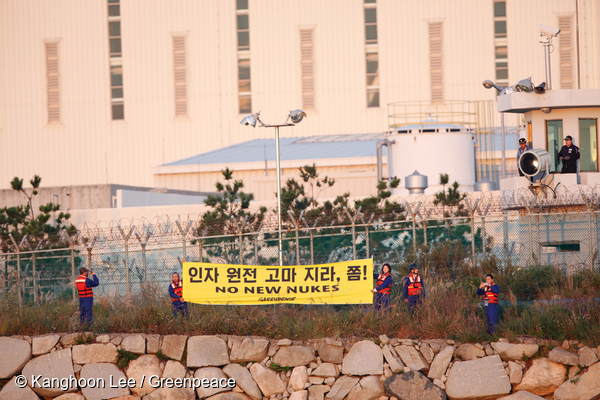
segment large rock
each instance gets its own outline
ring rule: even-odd
[[[407,367],[414,371],[425,371],[429,369],[429,365],[422,355],[412,346],[403,345],[395,347],[395,349],[401,359]]]
[[[326,391],[326,386],[324,385],[316,384],[308,387],[308,400],[324,400],[324,396]]]
[[[308,400],[308,391],[306,390],[301,390],[293,392],[290,396],[289,399],[290,400]]]
[[[160,335],[152,334],[143,334],[146,339],[146,352],[149,354],[156,354],[160,349]]]
[[[90,363],[82,366],[80,373],[80,378],[85,379],[86,382],[93,382],[97,379],[103,379],[105,385],[94,385],[88,386],[81,388],[83,396],[88,400],[98,400],[111,399],[115,397],[130,395],[130,390],[126,387],[110,387],[113,386],[120,386],[119,381],[126,378],[124,373],[118,369],[116,365],[108,363]]]
[[[7,379],[12,377],[18,373],[32,357],[32,350],[30,345],[27,341],[23,340],[5,337],[0,337],[0,379]]]
[[[214,378],[218,381],[222,379],[228,380],[226,376],[221,369],[214,367],[203,367],[205,368],[200,368],[195,371],[194,378],[201,380],[207,379],[210,383]],[[212,396],[218,393],[232,390],[233,389],[226,384],[225,387],[212,387],[212,384],[211,387],[198,387],[196,390],[198,397],[202,399]]]
[[[485,351],[471,344],[461,344],[455,351],[455,357],[463,361],[467,361],[474,360],[485,357]]]
[[[22,370],[22,374],[28,379],[28,385],[38,394],[45,397],[56,397],[67,392],[72,392],[77,391],[77,385],[67,388],[67,390],[63,390],[59,387],[38,387],[41,385],[32,386],[32,376],[42,375],[38,382],[42,385],[45,378],[50,379],[56,378],[59,380],[64,379],[68,380],[75,375],[73,368],[71,349],[65,349],[57,351],[37,357],[29,361]]]
[[[544,400],[544,398],[540,396],[524,391],[519,391],[514,394],[507,396],[502,397],[497,400]]]
[[[524,357],[528,359],[532,357],[539,349],[539,345],[535,344],[514,344],[503,342],[494,342],[490,344],[499,356],[505,361],[513,361],[522,360]]]
[[[168,335],[163,337],[162,343],[160,349],[161,353],[174,360],[181,361],[186,345],[187,339],[188,341],[188,336],[184,335]]]
[[[146,354],[146,339],[141,335],[130,335],[132,336],[127,336],[122,340],[121,344],[121,348],[126,351],[130,352],[134,354]]]
[[[433,400],[447,400],[446,393],[441,389],[435,385],[421,373],[417,371],[411,371],[406,373],[393,375],[385,380],[383,384],[386,396],[393,397],[405,400],[420,400],[424,399]]]
[[[588,370],[575,378],[564,382],[558,387],[554,393],[554,400],[577,400],[600,399],[600,363],[596,363],[588,368]]]
[[[61,337],[60,341],[61,345],[65,347],[75,345],[79,340],[81,344],[81,340],[85,340],[90,336],[93,334],[90,332],[85,332],[83,333],[75,333],[67,334]]]
[[[403,371],[405,365],[399,357],[395,357],[390,349],[390,346],[385,345],[387,346],[383,346],[382,351],[384,357],[386,362],[389,364],[390,370],[394,373],[398,373],[402,371]]]
[[[117,360],[118,354],[116,346],[112,344],[92,344],[76,345],[72,347],[73,364],[103,363],[115,363]]]
[[[23,388],[18,387],[15,381],[16,378],[12,378],[8,383],[6,383],[0,392],[0,400],[39,400],[39,398],[32,389],[28,385]]]
[[[32,337],[32,352],[33,356],[36,356],[48,353],[57,344],[60,339],[60,335],[49,335],[45,336]]]
[[[259,387],[261,391],[265,397],[269,397],[273,394],[282,394],[286,389],[286,384],[282,381],[277,373],[270,369],[265,368],[262,364],[253,364],[250,368],[250,370],[252,377]]]
[[[420,348],[419,350],[425,359],[429,364],[433,361],[435,354],[433,350],[429,344],[425,343],[421,343]]]
[[[242,393],[232,392],[226,392],[224,393],[220,393],[210,397],[205,400],[252,400],[248,396]]]
[[[152,393],[156,389],[150,385],[150,377],[154,375],[161,378],[164,366],[161,368],[160,360],[154,355],[143,355],[135,360],[131,360],[126,371],[127,378],[133,378],[135,381],[135,387],[131,388],[131,392],[136,395],[141,396],[143,393],[148,394]]]
[[[79,394],[73,393],[68,393],[57,397],[52,400],[86,400],[84,396]],[[135,398],[127,399],[122,396],[121,397],[114,399],[117,400],[121,399],[126,400],[137,400],[140,398]]]
[[[189,388],[174,388],[162,387],[164,388],[159,388],[148,395],[143,397],[144,400],[195,400],[196,398],[194,391]]]
[[[188,341],[187,367],[194,368],[209,366],[220,366],[228,364],[230,362],[227,344],[224,340],[215,336],[193,336]]]
[[[375,400],[384,395],[384,391],[378,377],[374,376],[366,376],[361,379],[360,382],[351,389],[347,397],[347,400]]]
[[[344,347],[330,344],[326,343],[320,343],[317,350],[320,357],[322,361],[340,364],[343,362]]]
[[[436,355],[431,365],[427,376],[431,379],[441,379],[444,374],[445,374],[449,364],[452,360],[454,354],[455,348],[454,346],[447,346]]]
[[[230,378],[234,379],[238,387],[254,399],[258,400],[262,399],[262,395],[260,390],[258,386],[252,377],[248,369],[238,364],[228,364],[223,368],[223,372]]]
[[[515,362],[511,361],[508,362],[509,373],[509,377],[510,383],[514,385],[518,384],[522,381],[523,373],[523,367],[519,364]]]
[[[567,371],[565,366],[554,362],[546,358],[534,359],[530,368],[525,373],[520,383],[514,387],[514,392],[523,390],[542,396],[550,395],[564,382]]]
[[[297,390],[303,390],[308,380],[307,366],[299,366],[294,368],[290,377],[288,384],[292,389]]]
[[[283,367],[294,367],[309,364],[315,360],[315,356],[313,348],[309,346],[284,346],[279,349],[273,358],[273,362]]]
[[[579,357],[578,355],[568,351],[561,347],[555,347],[549,352],[548,358],[552,361],[561,364],[573,366],[578,365],[579,361]]]
[[[341,400],[345,399],[348,394],[354,386],[358,383],[360,379],[356,377],[348,376],[343,376],[335,381],[335,383],[331,389],[326,395],[326,399],[333,400]]]
[[[371,341],[364,340],[354,344],[348,354],[344,357],[342,367],[342,373],[345,375],[356,375],[360,376],[367,375],[379,375],[383,374],[383,354],[380,347]]]
[[[325,377],[323,378],[332,377],[337,377],[339,374],[338,366],[332,363],[323,363],[317,367],[312,373],[311,375],[319,377]]]
[[[259,362],[263,360],[267,355],[269,344],[269,340],[262,338],[246,338],[241,341],[237,340],[233,340],[231,350],[230,359],[232,363],[238,363],[252,361]]]
[[[162,378],[181,379],[185,377],[187,373],[187,369],[178,361],[170,360],[166,362],[162,375]]]
[[[586,346],[578,350],[579,356],[579,365],[580,365],[584,367],[588,367],[598,362],[598,358],[595,352],[590,348]]]
[[[507,374],[503,366],[501,358],[497,355],[494,355],[475,360],[454,363],[449,372],[447,381],[445,382],[447,395],[451,400],[466,399],[482,399],[493,398],[510,393],[512,388]]]

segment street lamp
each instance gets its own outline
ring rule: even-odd
[[[265,124],[260,119],[260,111],[247,116],[240,121],[240,124],[248,126],[256,127],[257,121],[260,127],[275,127],[276,145],[276,159],[277,181],[277,199],[278,201],[277,206],[279,246],[279,265],[283,266],[282,234],[281,202],[281,180],[280,159],[279,136],[279,128],[281,127],[294,126],[300,122],[306,117],[306,113],[299,109],[290,111],[286,120],[283,124]],[[291,120],[293,122],[287,122]]]
[[[505,131],[504,112],[501,112],[501,170],[501,174],[503,181],[506,177],[506,166],[505,143]],[[499,94],[505,94],[508,88],[502,88],[496,85],[493,81],[489,80],[484,80],[482,84],[487,89],[495,88]]]

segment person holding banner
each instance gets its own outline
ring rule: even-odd
[[[372,292],[376,294],[375,305],[375,310],[378,310],[382,308],[385,310],[389,309],[390,305],[391,289],[392,284],[391,269],[389,264],[385,263],[382,267],[382,273],[378,274],[374,273],[374,278],[377,281],[375,289],[372,289]]]
[[[172,311],[175,318],[179,312],[180,313],[187,318],[188,314],[188,309],[187,304],[184,300],[182,296],[182,281],[181,281],[178,273],[175,271],[172,275],[172,282],[169,286],[169,294],[172,299]]]
[[[412,263],[409,268],[410,268],[410,274],[404,279],[403,286],[403,296],[408,306],[409,311],[411,315],[413,315],[417,306],[421,304],[422,300],[425,296],[425,290],[423,282],[421,277],[419,274],[419,267],[416,263]]]

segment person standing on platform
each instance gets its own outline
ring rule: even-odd
[[[558,155],[559,159],[563,165],[561,172],[562,174],[569,173],[577,173],[577,161],[580,157],[580,152],[578,147],[572,144],[572,136],[566,136],[564,140],[565,144],[561,149]]]
[[[524,175],[519,166],[520,159],[523,153],[532,149],[528,146],[525,138],[520,138],[519,141],[519,148],[517,152],[517,158],[516,156],[517,164],[517,170],[519,174],[519,176],[524,176]]]
[[[375,310],[383,309],[384,310],[388,310],[390,306],[391,290],[392,283],[391,270],[389,263],[385,263],[382,267],[382,271],[381,274],[374,274],[374,279],[376,279],[376,288],[371,290],[376,295],[375,304]]]

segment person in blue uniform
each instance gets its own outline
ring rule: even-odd
[[[93,271],[88,272],[87,268],[83,267],[79,270],[80,274],[75,281],[76,287],[78,291],[79,299],[80,324],[84,324],[90,327],[93,317],[93,292],[92,288],[99,285],[99,279]]]
[[[525,138],[520,138],[519,141],[519,148],[517,152],[517,158],[516,156],[517,164],[517,170],[519,174],[519,176],[525,176],[519,167],[519,162],[521,157],[523,153],[532,149],[528,146]]]
[[[489,274],[486,277],[486,282],[482,282],[477,292],[477,296],[484,296],[484,305],[488,329],[487,330],[488,334],[492,335],[496,333],[498,322],[498,298],[500,290],[498,285],[494,281],[493,275]]]
[[[405,300],[405,303],[407,303],[410,314],[414,314],[414,313],[419,305],[422,304],[422,300],[425,296],[425,290],[422,278],[419,274],[419,267],[416,263],[412,263],[409,268],[410,268],[410,274],[404,278],[403,285],[403,296]]]
[[[563,167],[562,168],[561,173],[577,173],[577,161],[580,157],[580,152],[578,147],[572,144],[572,136],[566,136],[564,140],[565,144],[561,149],[558,155],[559,158],[562,162]]]
[[[374,273],[374,279],[376,279],[376,288],[371,290],[376,295],[375,303],[375,310],[388,310],[390,306],[391,290],[392,283],[391,270],[389,263],[385,263],[382,267],[382,272],[379,274]]]
[[[172,312],[175,317],[180,313],[187,318],[188,314],[188,309],[187,304],[182,296],[182,288],[183,286],[178,273],[174,272],[172,275],[172,282],[169,286],[169,294],[172,300]]]

